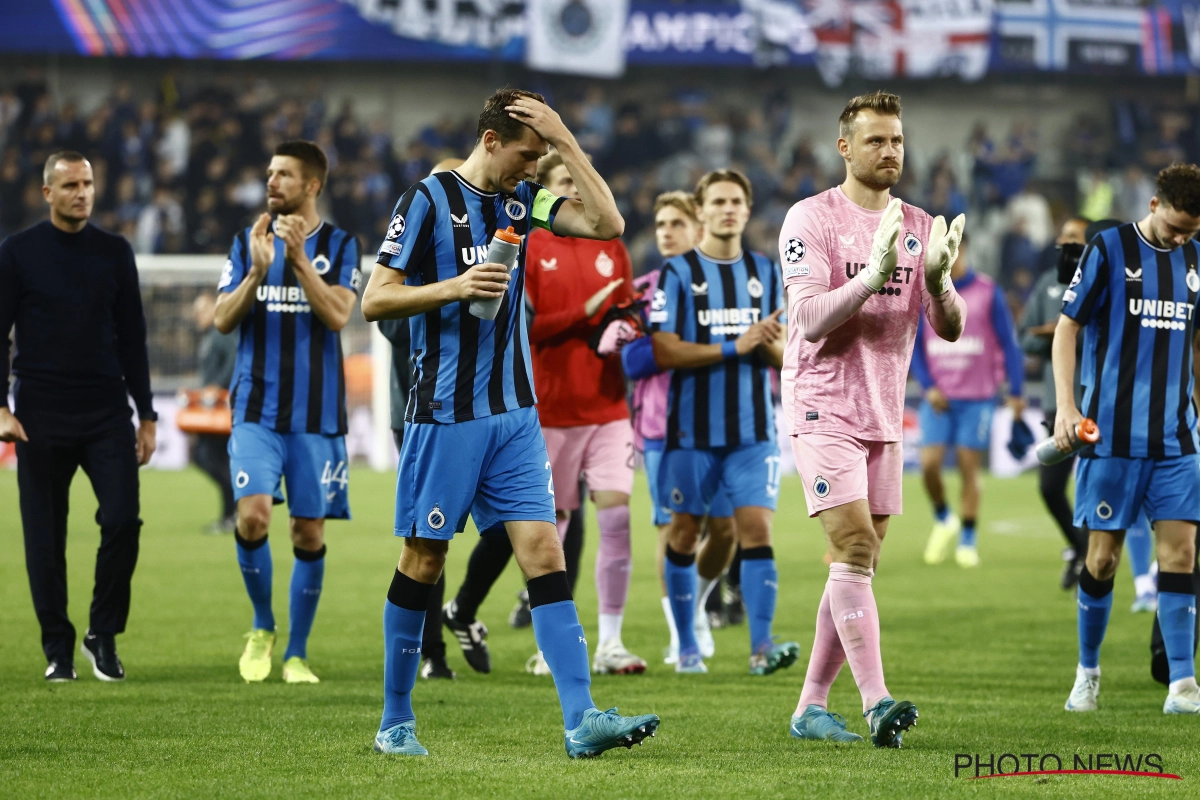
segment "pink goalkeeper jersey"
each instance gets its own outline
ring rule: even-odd
[[[890,282],[877,294],[868,298],[854,315],[814,344],[806,341],[798,324],[789,324],[782,374],[782,403],[791,434],[838,431],[868,441],[902,442],[902,424],[906,381],[922,305],[929,301],[924,286],[924,252],[933,219],[921,209],[905,203],[899,242],[899,260]],[[790,320],[799,320],[797,293],[801,287],[818,287],[827,292],[847,284],[868,262],[876,229],[884,212],[865,210],[847,198],[839,186],[797,203],[788,212],[780,234],[779,244]]]

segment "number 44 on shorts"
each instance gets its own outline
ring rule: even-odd
[[[336,467],[333,467],[331,461],[326,461],[322,473],[320,481],[322,485],[328,488],[336,484],[341,491],[345,491],[348,484],[348,474],[345,461],[338,461]],[[334,491],[329,491],[327,497],[328,501],[333,499]]]

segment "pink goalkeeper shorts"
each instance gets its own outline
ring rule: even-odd
[[[589,491],[614,491],[632,494],[634,478],[634,454],[631,422],[626,419],[604,424],[556,428],[543,427],[554,484],[555,506],[557,510],[574,510],[580,507],[579,482],[582,475]]]
[[[822,511],[862,499],[868,499],[870,513],[877,515],[896,515],[902,513],[903,448],[901,442],[884,442],[860,440],[847,434],[830,432],[793,435],[791,439],[798,470],[803,480],[804,490],[810,518]]]

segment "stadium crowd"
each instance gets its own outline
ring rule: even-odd
[[[334,103],[315,80],[290,93],[263,78],[195,80],[168,73],[153,94],[137,94],[127,81],[117,82],[110,98],[85,115],[71,96],[56,96],[37,67],[0,86],[0,238],[43,218],[40,166],[51,151],[75,148],[92,158],[98,185],[96,223],[126,236],[139,253],[226,253],[234,233],[244,227],[265,201],[262,166],[277,142],[296,137],[317,141],[330,158],[330,185],[322,200],[322,214],[371,243],[382,240],[395,198],[440,160],[469,152],[474,140],[474,119],[446,117],[420,130],[409,141],[395,141],[383,116],[365,120],[349,98]],[[991,269],[1007,292],[1014,313],[1020,310],[1038,275],[1055,264],[1054,239],[1061,220],[1074,211],[1088,218],[1135,218],[1153,193],[1153,174],[1174,161],[1200,159],[1200,111],[1185,104],[1114,94],[1108,120],[1081,115],[1061,142],[1045,142],[1031,121],[1018,119],[1009,130],[994,130],[981,120],[966,143],[949,142],[921,168],[909,165],[896,194],[948,218],[966,210],[993,231]],[[781,88],[766,93],[758,107],[727,108],[703,89],[684,87],[667,96],[611,91],[593,84],[554,101],[611,186],[626,221],[626,239],[637,275],[658,266],[652,231],[652,204],[659,192],[692,185],[704,171],[733,165],[749,176],[755,192],[755,213],[746,235],[754,248],[770,253],[787,209],[796,201],[820,192],[839,180],[841,166],[821,159],[812,139],[790,136],[795,101]],[[1051,147],[1060,148],[1067,180],[1049,181],[1037,178],[1038,159]],[[965,148],[968,159],[952,157]]]

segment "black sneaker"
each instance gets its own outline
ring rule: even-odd
[[[73,681],[78,679],[72,662],[64,660],[54,660],[49,663],[45,672],[45,681],[53,683]]]
[[[425,658],[419,675],[424,679],[442,679],[453,680],[457,677],[455,673],[448,665],[444,656],[438,656]]]
[[[529,627],[532,623],[531,609],[530,609],[527,590],[523,590],[518,593],[518,602],[511,611],[508,620],[511,627],[518,629]]]
[[[722,610],[726,625],[739,625],[744,622],[745,610],[740,585],[731,585],[724,581],[721,588]]]
[[[102,681],[111,682],[123,681],[125,677],[124,670],[116,651],[114,635],[94,634],[90,630],[81,643],[81,650],[84,655],[92,664],[94,675]]]
[[[486,641],[488,630],[481,621],[475,620],[468,622],[457,619],[455,615],[457,608],[456,601],[451,601],[442,608],[442,622],[457,638],[468,665],[477,672],[490,673],[491,668],[490,655]]]

